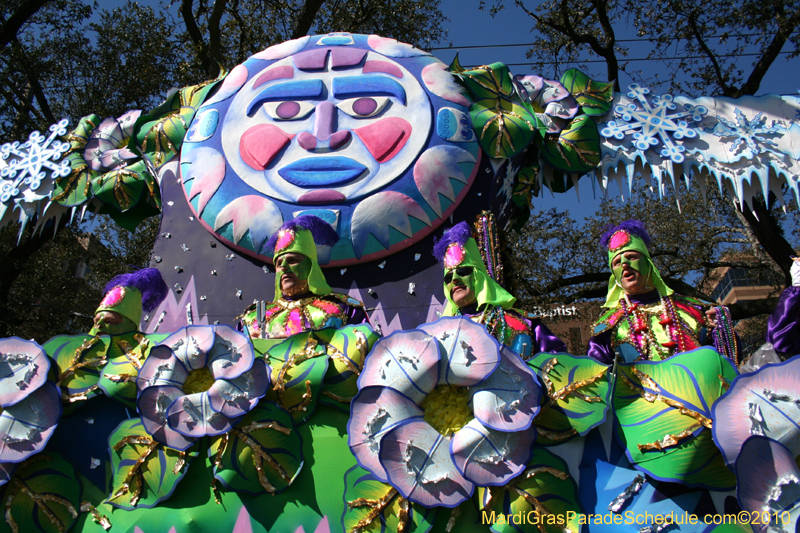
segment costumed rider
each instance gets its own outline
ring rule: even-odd
[[[317,260],[317,246],[331,246],[339,240],[339,236],[331,226],[318,217],[310,215],[304,215],[285,222],[267,243],[267,247],[274,249],[275,281],[275,300],[267,304],[262,311],[256,303],[248,307],[240,317],[239,328],[249,334],[251,338],[285,338],[304,331],[321,329],[329,327],[341,328],[346,325],[368,323],[368,319],[361,302],[346,295],[333,292],[327,283]]]
[[[506,345],[526,359],[539,352],[567,352],[566,345],[544,325],[539,317],[512,307],[516,299],[492,278],[488,272],[470,228],[466,222],[462,222],[449,229],[434,245],[434,257],[444,265],[444,291],[447,302],[442,316],[465,316],[485,326],[488,332],[501,343]]]
[[[162,277],[161,273],[156,268],[145,268],[133,272],[116,276],[109,281],[104,290],[104,297],[94,315],[94,325],[88,334],[116,336],[138,332],[143,312],[149,312],[157,308],[160,303],[164,300],[168,292],[168,288]]]
[[[637,220],[629,220],[606,229],[599,242],[608,252],[608,263],[612,272],[609,282],[607,299],[603,306],[608,309],[594,325],[594,336],[589,339],[588,355],[605,364],[613,364],[617,351],[625,362],[649,360],[657,361],[712,343],[719,353],[739,364],[739,341],[733,329],[729,311],[723,306],[716,307],[713,303],[677,294],[665,284],[651,258],[648,246],[652,241],[643,223]]]
[[[794,256],[790,272],[793,286],[787,288],[782,292],[776,308],[770,316],[768,320],[766,340],[773,345],[774,349],[783,360],[800,353],[800,259]]]

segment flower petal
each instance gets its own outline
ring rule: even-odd
[[[474,485],[459,473],[450,456],[448,440],[425,422],[414,418],[396,426],[384,435],[380,447],[380,460],[386,471],[390,484],[399,490],[402,496],[410,501],[427,507],[434,506],[454,507],[470,497],[474,490]]]
[[[359,391],[351,403],[351,413],[347,429],[349,446],[359,465],[373,473],[380,480],[386,483],[387,479],[386,473],[379,460],[380,441],[386,433],[400,423],[411,418],[421,419],[424,413],[415,404],[411,399],[388,387],[366,387]]]
[[[484,326],[466,318],[456,317],[446,317],[420,327],[424,331],[437,338],[444,348],[444,352],[441,358],[439,382],[457,386],[472,386],[478,384],[492,374],[500,363],[500,346],[496,340],[487,333]]]
[[[503,346],[501,365],[487,380],[471,389],[472,393],[471,401],[474,415],[486,427],[500,431],[516,431],[527,429],[538,412],[541,392],[538,380],[534,373],[522,360],[519,355]]]
[[[195,370],[205,367],[208,358],[207,355],[213,346],[215,341],[215,333],[214,326],[187,326],[182,328],[160,343],[169,346],[175,354],[183,363],[189,371]]]
[[[137,408],[146,431],[157,441],[171,448],[183,451],[195,444],[195,438],[187,438],[169,427],[167,423],[167,412],[170,405],[178,398],[184,395],[182,389],[172,386],[154,386],[146,389],[140,393],[137,402]]]
[[[215,436],[229,431],[234,425],[233,421],[223,414],[213,410],[210,404],[208,392],[204,392],[177,397],[167,409],[167,420],[169,427],[186,437]]]
[[[4,410],[0,418],[0,462],[19,462],[44,448],[53,432],[62,413],[62,407],[59,389],[51,382],[47,382],[18,403]]]
[[[238,417],[250,411],[266,393],[269,387],[270,380],[267,366],[262,359],[258,359],[253,362],[251,369],[240,376],[229,380],[221,379],[217,380],[208,391],[209,401],[212,409],[228,417]]]
[[[456,466],[465,478],[480,486],[497,486],[505,484],[524,470],[531,456],[533,443],[536,438],[536,428],[532,426],[526,430],[508,433],[496,431],[483,426],[477,419],[473,419],[453,436],[450,446],[451,456]]]
[[[47,375],[50,368],[50,361],[42,347],[34,341],[25,340],[17,337],[12,337],[0,340],[0,407],[8,407],[20,401],[42,385],[47,379]]]
[[[364,367],[358,379],[359,390],[371,385],[377,385],[390,387],[410,398],[419,405],[424,399],[437,385],[438,369],[440,354],[438,340],[422,331],[412,330],[396,332],[378,341],[365,359]]]
[[[137,384],[140,391],[153,386],[168,385],[182,387],[188,376],[188,371],[184,365],[167,345],[159,345],[152,348],[149,353],[147,358],[138,373]]]
[[[230,379],[238,377],[251,368],[255,357],[254,349],[248,337],[225,325],[219,325],[214,327],[216,335],[216,340],[209,353],[209,361],[208,365],[215,379]]]
[[[737,482],[737,498],[744,510],[768,517],[760,521],[760,528],[753,527],[753,531],[797,531],[798,494],[800,487],[800,472],[793,453],[783,444],[767,437],[753,436],[745,440],[735,464],[735,470]],[[787,514],[790,520],[784,519]]]
[[[0,487],[9,481],[17,465],[16,463],[0,463]]]

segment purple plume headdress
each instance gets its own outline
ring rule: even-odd
[[[468,222],[460,222],[445,232],[440,239],[434,239],[434,243],[433,254],[439,263],[444,262],[445,257],[448,247],[455,242],[463,247],[472,236],[472,231]]]
[[[159,270],[155,268],[144,268],[130,273],[118,275],[110,280],[105,287],[103,292],[106,294],[117,286],[128,287],[135,287],[142,295],[142,307],[145,312],[149,312],[156,308],[165,298],[168,292],[168,288]]]
[[[318,246],[331,246],[337,243],[340,238],[338,234],[331,225],[327,223],[319,217],[312,215],[302,215],[284,223],[270,238],[266,244],[267,249],[274,250],[279,237],[280,233],[289,230],[297,231],[298,228],[307,230],[311,232],[314,242]]]
[[[611,236],[618,231],[623,230],[640,237],[649,248],[651,242],[651,238],[647,231],[643,222],[635,219],[631,219],[622,222],[617,225],[610,224],[605,227],[600,239],[600,244],[604,249],[608,249]]]

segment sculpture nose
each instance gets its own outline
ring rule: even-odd
[[[316,150],[318,148],[330,148],[332,151],[338,149],[349,141],[351,134],[349,130],[337,131],[337,108],[332,102],[324,101],[316,105],[314,119],[313,134],[308,132],[303,132],[298,135],[298,142],[302,148],[308,151]]]

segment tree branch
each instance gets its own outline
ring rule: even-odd
[[[202,34],[197,25],[193,11],[193,0],[182,0],[180,10],[181,16],[183,19],[188,33],[193,43],[197,57],[200,61],[202,67],[205,73],[209,73],[210,67],[210,60],[208,54],[207,47]]]
[[[788,38],[797,28],[800,23],[800,12],[794,12],[785,25],[780,24],[777,32],[770,43],[764,51],[744,85],[731,96],[737,98],[746,95],[755,95],[760,86],[761,82],[774,61],[776,60]]]
[[[307,35],[310,30],[316,16],[325,0],[306,0],[302,8],[292,33],[292,40]]]
[[[0,28],[0,49],[9,44],[17,35],[20,29],[30,17],[31,17],[45,4],[50,0],[29,0],[22,3],[12,15],[4,22]]]

